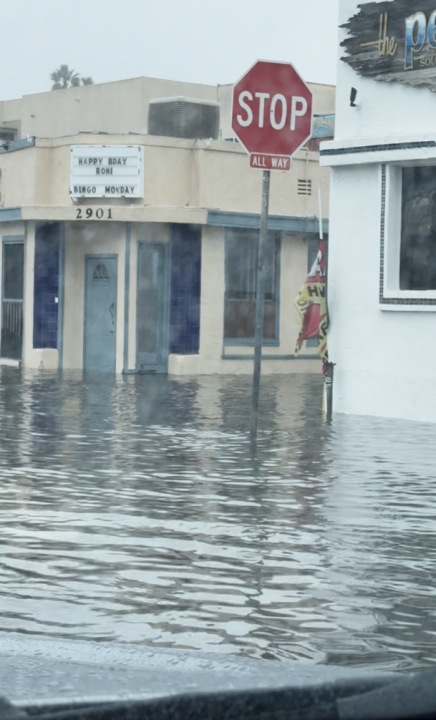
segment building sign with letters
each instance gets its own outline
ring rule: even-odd
[[[389,0],[391,1],[362,3],[358,6],[359,10],[343,27],[348,30],[349,35],[341,44],[347,54],[341,59],[347,63],[359,74],[379,81],[403,83],[436,91],[436,0]]]
[[[111,146],[77,145],[71,147],[70,196],[75,197],[97,198],[108,197],[140,198],[144,196],[144,151],[142,147],[136,146]]]

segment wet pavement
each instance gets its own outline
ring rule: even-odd
[[[249,377],[208,377],[182,380],[150,376],[83,378],[78,374],[23,373],[3,367],[0,382],[0,632],[47,638],[105,641],[273,660],[387,670],[428,668],[436,663],[436,487],[434,465],[434,425],[337,415],[331,427],[321,421],[322,378],[307,376],[263,378],[258,453],[254,457],[248,439],[250,384]]]

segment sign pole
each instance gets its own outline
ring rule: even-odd
[[[292,157],[312,135],[312,93],[292,64],[258,60],[253,64],[234,86],[232,96],[231,126],[236,137],[250,157],[250,167],[263,170],[261,223],[257,252],[257,262],[254,364],[250,432],[252,444],[256,446],[258,419],[263,338],[267,235],[270,182],[270,170],[290,171]]]
[[[264,311],[265,283],[266,279],[265,268],[269,203],[270,183],[270,170],[264,170],[262,181],[262,200],[261,219],[257,259],[257,277],[256,300],[255,331],[254,363],[252,397],[251,419],[250,432],[252,444],[256,442],[257,437],[261,368],[263,337]]]

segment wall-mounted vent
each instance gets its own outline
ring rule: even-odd
[[[298,195],[302,195],[311,196],[312,194],[312,180],[306,180],[298,179]]]
[[[218,139],[220,122],[220,107],[218,102],[197,100],[180,97],[152,100],[149,105],[148,122],[148,134],[157,136],[174,137],[188,139]]]

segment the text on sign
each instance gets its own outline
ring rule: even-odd
[[[110,208],[102,209],[104,208],[97,208],[94,214],[94,209],[90,208],[76,208],[76,219],[91,219],[94,215],[98,219],[113,219],[112,214],[112,209]]]
[[[307,101],[304,97],[294,96],[289,100],[282,94],[276,94],[272,97],[270,105],[269,120],[271,127],[275,130],[283,130],[289,117],[289,126],[291,131],[295,131],[296,127],[297,118],[304,117],[308,110],[308,105]],[[239,107],[245,112],[245,117],[241,114],[237,114],[237,121],[241,127],[250,127],[254,120],[254,112],[256,108],[251,106],[249,103],[257,104],[257,123],[259,128],[265,128],[266,101],[271,98],[270,94],[258,92],[254,96],[251,92],[246,90],[240,93],[238,100]]]

